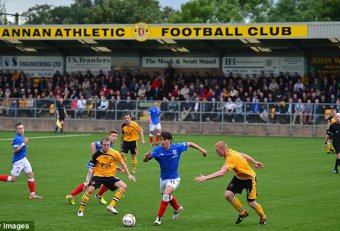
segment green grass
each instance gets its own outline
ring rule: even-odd
[[[145,163],[141,162],[142,154],[151,149],[149,145],[140,145],[139,166],[136,183],[130,182],[124,174],[119,176],[129,185],[125,196],[116,207],[120,215],[114,216],[106,211],[92,196],[82,218],[76,216],[82,193],[76,197],[77,206],[68,205],[64,197],[76,186],[84,180],[87,170],[85,166],[90,157],[90,142],[100,139],[107,134],[94,134],[70,137],[46,133],[26,132],[28,138],[46,136],[51,138],[30,139],[28,147],[28,158],[32,164],[37,185],[37,193],[43,196],[43,200],[29,200],[27,183],[25,175],[21,175],[16,183],[0,182],[0,221],[35,221],[35,230],[126,230],[122,225],[121,219],[124,214],[131,213],[135,215],[138,224],[132,230],[259,230],[338,230],[340,225],[338,196],[340,192],[339,182],[340,176],[331,173],[334,163],[335,155],[326,155],[323,146],[323,140],[311,138],[253,137],[181,135],[174,135],[174,142],[187,141],[195,142],[208,150],[208,157],[204,159],[198,151],[191,149],[183,154],[180,165],[181,183],[175,194],[179,202],[185,209],[177,221],[172,220],[172,208],[168,206],[161,228],[153,225],[161,198],[159,190],[159,167],[156,161]],[[251,215],[239,225],[234,224],[238,214],[223,197],[225,189],[233,174],[229,173],[224,177],[200,183],[194,182],[194,177],[200,174],[208,174],[221,168],[224,160],[216,156],[213,145],[221,139],[225,140],[231,148],[247,153],[265,164],[265,168],[257,171],[258,187],[258,202],[261,203],[268,217],[268,221],[266,227],[259,227],[257,214],[246,205],[245,193],[238,196]],[[14,133],[0,132],[0,174],[8,174],[11,169],[11,141],[2,140],[13,137]],[[113,192],[108,192],[104,195],[107,200],[112,199]],[[127,163],[131,165],[130,156]]]

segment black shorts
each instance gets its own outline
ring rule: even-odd
[[[247,192],[247,197],[248,201],[254,201],[256,198],[256,180],[250,179],[242,180],[234,176],[232,180],[230,182],[226,189],[227,190],[232,191],[235,195],[236,193],[241,194],[244,188]]]
[[[64,121],[65,119],[65,118],[64,114],[60,114],[62,115],[59,115],[59,119],[60,121]]]
[[[335,150],[336,154],[340,153],[340,145],[336,144],[333,144],[333,146]]]
[[[136,155],[137,153],[137,141],[123,141],[121,151],[122,152],[127,154],[130,150],[130,152],[132,155]]]
[[[106,187],[112,191],[116,190],[116,187],[113,185],[117,182],[121,180],[117,177],[106,177],[92,176],[89,186],[94,186],[97,190],[97,188],[101,187],[102,184],[106,186]]]

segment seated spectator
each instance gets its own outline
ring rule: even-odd
[[[168,120],[168,104],[167,106],[168,102],[168,99],[165,97],[164,96],[160,105],[161,116],[161,120]]]
[[[175,98],[176,97],[172,96],[170,101],[168,101],[167,105],[168,117],[170,121],[177,121],[178,113],[178,103]]]
[[[195,103],[194,101],[193,106],[192,114],[193,120],[198,121],[200,121],[201,111],[201,103],[200,98],[198,95],[195,99]]]

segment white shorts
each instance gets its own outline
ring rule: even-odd
[[[15,176],[19,176],[22,170],[26,174],[32,172],[32,168],[29,161],[28,161],[26,157],[24,157],[24,158],[13,163],[13,167],[11,171],[11,174]]]
[[[149,124],[149,131],[153,132],[153,131],[157,130],[160,131],[161,129],[161,124],[159,123],[157,124]]]
[[[163,193],[167,185],[168,186],[172,186],[174,188],[174,192],[179,186],[180,182],[180,178],[175,178],[177,179],[166,179],[164,180],[160,179],[160,192]]]

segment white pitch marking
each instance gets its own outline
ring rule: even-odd
[[[76,137],[89,136],[92,134],[82,134],[78,135],[69,135],[53,136],[49,136],[33,137],[27,137],[30,139],[38,139],[53,138],[61,138],[72,137]],[[9,138],[5,139],[0,139],[0,141],[10,141],[14,139],[12,138]]]

